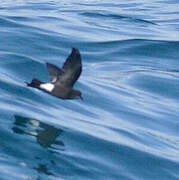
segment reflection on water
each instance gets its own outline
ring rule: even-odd
[[[36,137],[37,141],[42,147],[46,148],[51,147],[52,144],[60,145],[62,149],[64,147],[64,143],[61,141],[55,139],[63,132],[63,131],[52,126],[46,124],[34,119],[15,115],[15,120],[13,128],[12,128],[14,133],[31,135]]]
[[[31,136],[36,138],[37,142],[42,148],[37,151],[32,152],[30,151],[25,151],[24,157],[26,157],[23,162],[24,166],[28,166],[37,171],[37,180],[42,179],[44,179],[44,175],[47,176],[55,177],[54,169],[56,169],[57,165],[57,161],[61,162],[59,161],[64,158],[59,153],[54,153],[56,149],[58,151],[56,152],[64,151],[64,147],[65,147],[64,143],[60,140],[59,141],[59,137],[64,131],[60,129],[54,127],[41,122],[38,120],[17,115],[14,115],[15,119],[12,129],[15,134],[26,135]],[[44,152],[44,148],[49,150]],[[32,159],[36,160],[32,164]],[[58,158],[56,155],[58,154]]]
[[[51,172],[50,173],[46,165],[42,164],[38,164],[40,165],[36,168],[33,169],[35,169],[40,173],[48,175],[55,175],[53,174]]]

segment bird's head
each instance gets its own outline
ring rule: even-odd
[[[83,100],[82,93],[80,91],[76,90],[72,90],[70,94],[70,99],[79,99]]]

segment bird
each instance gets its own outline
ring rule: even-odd
[[[58,98],[65,99],[83,99],[82,97],[82,93],[78,90],[74,89],[73,86],[80,76],[82,71],[82,62],[80,53],[78,49],[74,48],[72,48],[71,54],[68,56],[62,68],[60,68],[52,64],[46,62],[46,66],[49,74],[50,80],[50,82],[43,82],[35,78],[29,83],[25,83],[27,84],[27,86],[35,88],[41,90],[54,96]]]

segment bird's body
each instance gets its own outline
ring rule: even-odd
[[[49,92],[52,92],[55,86],[54,84],[50,83],[42,83],[41,85],[40,83],[40,88],[45,90]]]
[[[77,90],[73,89],[73,86],[78,79],[82,71],[81,57],[79,52],[77,49],[73,48],[71,53],[69,56],[61,69],[54,65],[49,63],[47,63],[47,67],[50,77],[50,82],[46,83],[41,81],[37,79],[33,79],[32,82],[27,84],[28,86],[36,88],[48,93],[59,98],[66,99],[70,99],[81,98],[82,100],[81,92]]]

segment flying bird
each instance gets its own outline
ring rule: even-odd
[[[71,53],[66,60],[62,68],[58,68],[58,67],[52,64],[48,63],[46,63],[47,68],[50,78],[50,82],[43,82],[35,78],[30,82],[32,83],[27,83],[27,86],[33,87],[43,91],[59,98],[66,99],[78,99],[78,98],[82,99],[82,94],[79,90],[75,90],[73,87],[75,83],[78,79],[79,78],[82,71],[81,55],[80,54],[79,50],[75,48],[72,48],[72,52]]]

